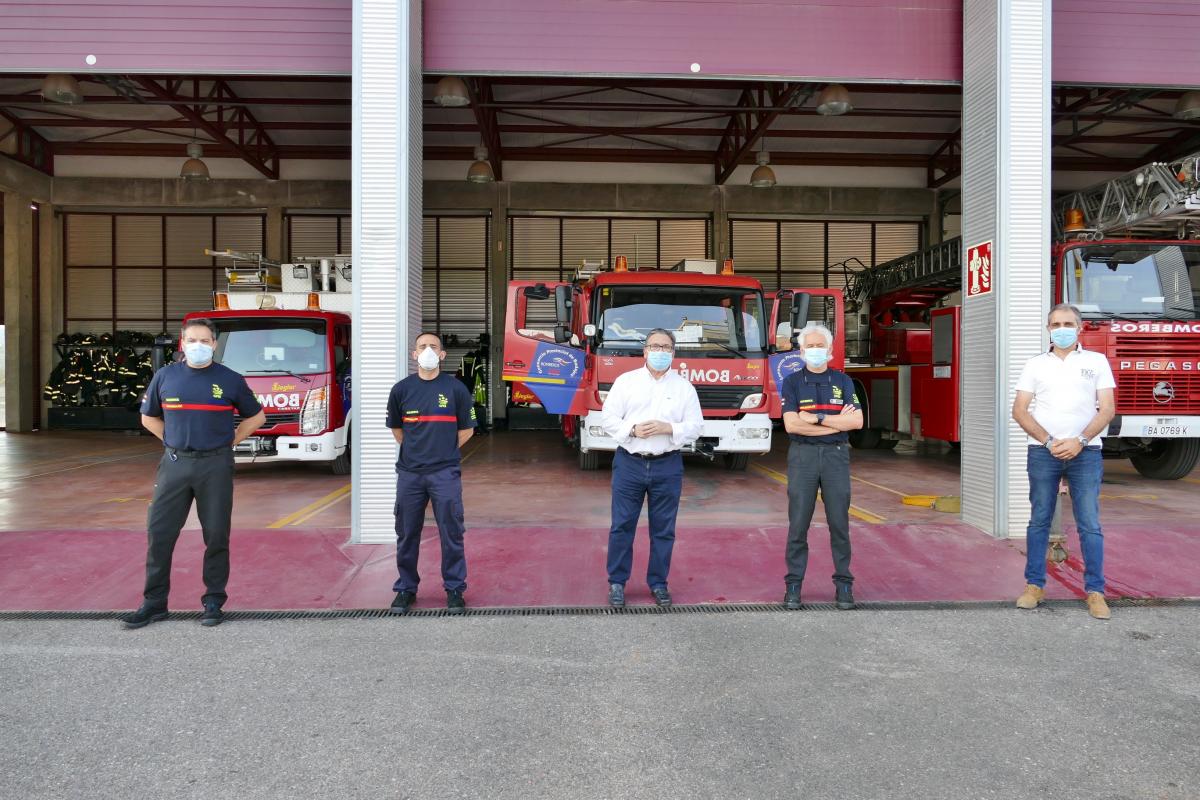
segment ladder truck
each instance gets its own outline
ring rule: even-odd
[[[199,317],[213,319],[219,331],[214,360],[242,374],[266,412],[266,424],[234,449],[236,462],[302,461],[326,463],[334,474],[345,475],[351,470],[350,435],[354,414],[351,399],[351,352],[352,266],[349,256],[307,259],[289,263],[270,261],[258,253],[205,250],[205,254],[233,261],[234,266],[226,267],[226,288],[214,294],[214,310],[189,313],[184,321]]]
[[[1080,345],[1107,355],[1116,381],[1116,414],[1103,440],[1106,457],[1128,457],[1140,474],[1150,478],[1171,480],[1188,476],[1200,459],[1200,152],[1170,163],[1153,163],[1088,189],[1063,195],[1054,203],[1054,240],[1050,254],[1053,302],[1076,305],[1083,317]],[[857,383],[865,405],[865,429],[851,433],[851,443],[858,448],[891,448],[902,438],[942,440],[956,445],[959,441],[961,362],[959,348],[964,258],[962,238],[955,238],[855,274],[846,287],[849,363],[846,370]]]

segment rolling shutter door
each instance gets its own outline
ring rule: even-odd
[[[449,370],[459,369],[462,355],[478,347],[480,334],[488,332],[490,323],[488,278],[489,218],[481,216],[472,217],[444,216],[423,218],[424,257],[423,272],[422,327],[440,334],[447,353],[446,365]]]

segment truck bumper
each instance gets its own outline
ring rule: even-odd
[[[317,435],[301,436],[251,436],[235,449],[235,463],[262,463],[268,461],[305,461],[322,462],[333,461],[344,451],[345,446],[338,447],[337,443],[344,440],[336,430]]]
[[[1118,436],[1122,438],[1149,438],[1153,439],[1174,438],[1200,438],[1200,416],[1176,416],[1165,414],[1159,415],[1122,415],[1110,425],[1107,436]]]
[[[713,442],[715,453],[746,453],[761,454],[769,452],[771,445],[772,422],[768,414],[746,414],[740,419],[704,419],[700,437]],[[602,416],[600,411],[591,411],[583,418],[580,433],[580,448],[584,453],[592,450],[613,451],[617,450],[617,443],[603,432],[601,420]]]

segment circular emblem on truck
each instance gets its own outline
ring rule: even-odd
[[[1163,404],[1168,403],[1175,398],[1175,391],[1171,383],[1164,381],[1160,381],[1154,387],[1152,393],[1155,401]]]

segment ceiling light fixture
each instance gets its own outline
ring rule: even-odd
[[[753,172],[750,179],[750,186],[757,188],[770,188],[775,186],[777,182],[776,176],[773,170],[769,165],[770,159],[769,153],[765,150],[765,139],[764,146],[757,155],[756,161],[758,165]]]
[[[202,147],[199,143],[194,142],[187,145],[186,151],[189,157],[183,164],[180,171],[180,178],[189,181],[206,181],[210,179],[209,167],[201,160],[203,154]]]
[[[854,109],[848,90],[840,84],[829,84],[818,94],[816,111],[820,114],[830,116],[842,115]]]
[[[1172,116],[1178,119],[1187,120],[1200,119],[1200,92],[1192,91],[1182,95],[1177,102]]]
[[[81,102],[83,98],[78,81],[69,74],[48,74],[44,80],[41,89],[41,95],[47,101],[65,104],[76,104]]]
[[[454,76],[446,76],[439,80],[435,88],[433,98],[435,103],[443,107],[461,107],[469,105],[470,99],[466,84],[462,79]]]
[[[495,179],[492,167],[488,159],[488,152],[486,147],[482,144],[475,147],[475,162],[469,167],[466,178],[470,183],[492,183]]]

